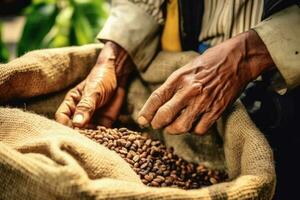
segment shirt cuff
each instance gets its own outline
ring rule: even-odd
[[[133,3],[123,0],[113,0],[111,12],[109,17],[100,33],[98,34],[97,38],[101,41],[109,40],[115,42],[124,48],[128,52],[136,66],[142,71],[150,62],[154,56],[158,47],[159,43],[159,32],[160,24],[153,18],[144,11],[144,10]]]
[[[258,34],[263,41],[267,48],[283,80],[279,78],[277,82],[281,82],[280,85],[285,84],[288,89],[292,89],[300,85],[300,42],[299,38],[300,34],[300,9],[296,4],[283,10],[271,16],[263,21],[257,25],[254,29]],[[274,80],[276,81],[276,77]]]

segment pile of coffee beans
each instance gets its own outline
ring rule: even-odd
[[[214,184],[224,181],[227,177],[225,172],[208,169],[208,168],[201,164],[190,163],[175,155],[173,148],[168,148],[159,141],[150,139],[151,138],[145,136],[140,133],[131,131],[125,128],[115,129],[109,129],[99,126],[96,131],[91,129],[79,130],[82,134],[116,152],[125,160],[140,177],[143,183],[148,186],[161,187],[167,186],[172,187],[177,187],[185,189],[196,189],[204,186],[208,186]]]

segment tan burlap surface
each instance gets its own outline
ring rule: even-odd
[[[19,58],[12,61],[7,64],[0,64],[0,102],[3,102],[11,100],[15,98],[27,98],[35,96],[59,91],[84,78],[96,62],[97,57],[103,45],[101,44],[91,44],[89,45],[85,45],[81,47],[71,47],[51,49],[38,50],[30,52]]]
[[[210,145],[201,145],[202,137],[188,134],[176,137],[164,135],[164,139],[167,144],[175,146],[176,152],[186,158],[196,161],[206,161],[214,166],[219,164],[209,159],[222,161],[224,155],[226,167],[230,176],[230,181],[201,189],[188,191],[172,188],[152,188],[144,186],[126,162],[113,152],[89,140],[75,131],[43,117],[14,109],[0,108],[0,199],[271,199],[274,191],[276,180],[272,152],[265,138],[250,120],[244,108],[240,103],[236,102],[222,117],[207,135],[211,138],[203,141],[208,143],[214,142],[215,136],[221,136],[223,142],[221,148],[217,145],[218,151],[201,151],[196,148],[200,143],[200,148],[214,148]],[[55,92],[68,87],[84,77],[95,62],[100,45],[90,46],[87,50],[79,51],[87,47],[76,47],[53,50],[36,51],[34,54],[30,53],[16,61],[0,67],[0,98],[5,101]],[[133,80],[128,90],[128,104],[134,104],[133,118],[152,90],[162,83],[170,73],[198,54],[190,52],[178,54],[161,53],[144,72],[140,72],[140,77]],[[59,65],[55,58],[72,58],[69,54],[78,56],[82,59],[67,59],[63,61],[65,65]],[[54,107],[59,104],[59,100],[52,101],[48,107]],[[222,155],[205,156],[201,155],[210,152]],[[39,111],[39,106],[33,107],[36,103],[25,108],[35,108]],[[30,75],[24,72],[23,68],[36,70],[28,70]],[[43,100],[38,101],[39,105],[43,105]],[[53,78],[50,72],[57,75]],[[65,67],[57,69],[57,65]],[[38,56],[39,62],[34,62]],[[76,66],[82,69],[77,71]],[[43,62],[44,56],[47,62]]]

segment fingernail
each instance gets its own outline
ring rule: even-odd
[[[73,123],[77,123],[78,124],[82,123],[82,122],[84,118],[82,114],[76,114],[73,119]]]
[[[139,120],[137,120],[139,124],[143,126],[147,126],[148,124],[148,122],[145,117],[142,116],[137,119]]]

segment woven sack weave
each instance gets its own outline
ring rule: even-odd
[[[218,121],[214,129],[222,137],[225,162],[230,178],[228,182],[215,185],[200,189],[187,191],[174,188],[153,188],[144,186],[129,165],[115,153],[104,147],[91,141],[72,129],[63,126],[53,121],[32,113],[27,113],[16,109],[0,108],[0,199],[271,199],[274,191],[276,181],[272,151],[265,138],[252,122],[240,102],[236,102]],[[7,64],[0,66],[0,98],[2,102],[9,102],[18,98],[28,98],[39,95],[60,91],[70,86],[84,77],[96,61],[97,54],[100,50],[100,45],[89,45],[87,46],[35,51]],[[136,96],[144,93],[137,101],[133,116],[153,89],[160,85],[168,75],[178,67],[197,54],[190,52],[181,54],[160,53],[145,72],[140,72],[140,81],[134,79],[128,90],[128,104],[133,103]],[[159,73],[158,63],[163,60],[170,61],[168,65],[159,68],[165,73]],[[164,136],[167,145],[171,141],[170,136]],[[178,144],[174,142],[170,145],[178,145],[177,152],[181,152]],[[58,62],[57,58],[65,58]],[[196,136],[184,136],[192,137],[194,141]],[[158,77],[157,73],[164,76]],[[147,81],[147,84],[140,84]],[[184,148],[188,148],[185,143]]]

